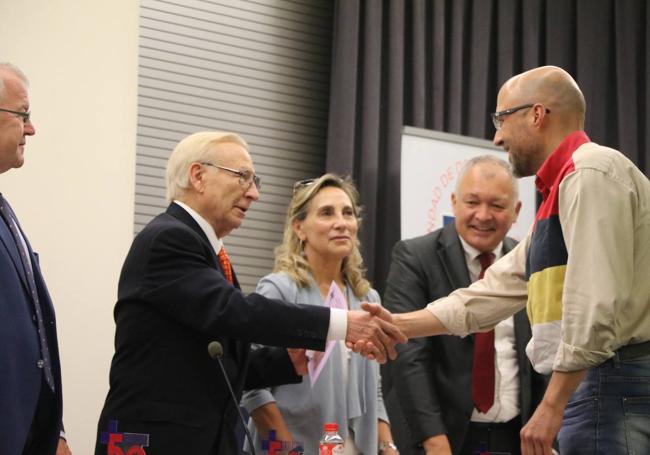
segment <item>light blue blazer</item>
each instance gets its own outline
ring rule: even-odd
[[[323,431],[323,423],[334,422],[339,423],[339,434],[346,439],[350,427],[354,433],[355,443],[363,454],[377,454],[377,419],[389,422],[383,401],[378,363],[341,348],[340,343],[335,346],[313,389],[308,376],[300,383],[244,392],[241,404],[250,412],[269,402],[276,402],[294,439],[303,443],[306,455],[318,453],[318,443]],[[314,280],[308,288],[301,288],[285,273],[274,273],[262,278],[256,291],[264,296],[289,302],[316,305],[323,305],[324,301]],[[360,301],[347,285],[345,295],[350,309],[360,309]],[[249,425],[258,452],[262,453],[261,442],[254,424],[251,418]],[[376,291],[372,288],[362,300],[380,303],[380,298]],[[344,378],[343,358],[347,358],[347,382]]]

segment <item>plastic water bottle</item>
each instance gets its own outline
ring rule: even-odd
[[[344,441],[338,433],[338,423],[326,423],[324,426],[324,433],[320,441],[319,448],[319,455],[342,455],[344,452]]]

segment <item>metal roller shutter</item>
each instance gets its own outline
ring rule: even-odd
[[[242,135],[249,143],[256,170],[264,182],[260,199],[248,213],[243,226],[229,235],[225,240],[243,289],[248,292],[253,291],[259,278],[270,272],[273,266],[273,248],[281,242],[284,218],[294,181],[320,175],[324,171],[329,87],[333,2],[326,0],[262,0],[258,1],[141,0],[140,11],[139,78],[135,217],[136,234],[153,217],[166,208],[164,175],[167,158],[177,142],[192,132],[207,130],[233,131]]]

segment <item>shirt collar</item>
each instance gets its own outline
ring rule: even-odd
[[[555,150],[546,159],[537,173],[535,184],[538,190],[545,200],[558,174],[577,148],[585,143],[590,142],[589,138],[584,131],[575,131],[565,137]]]
[[[469,244],[459,235],[459,238],[462,244],[465,255],[468,262],[471,261],[477,260],[478,256],[483,253]],[[495,261],[499,259],[502,255],[503,241],[502,241],[491,251],[495,256]]]
[[[209,241],[215,252],[217,255],[223,246],[223,241],[219,238],[217,236],[213,228],[201,215],[186,204],[178,200],[174,200],[173,202],[183,208],[197,223],[202,230],[206,235]]]

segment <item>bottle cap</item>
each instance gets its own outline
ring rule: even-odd
[[[324,431],[327,432],[338,432],[339,426],[338,428],[338,423],[334,422],[335,423],[325,423],[324,426]]]

